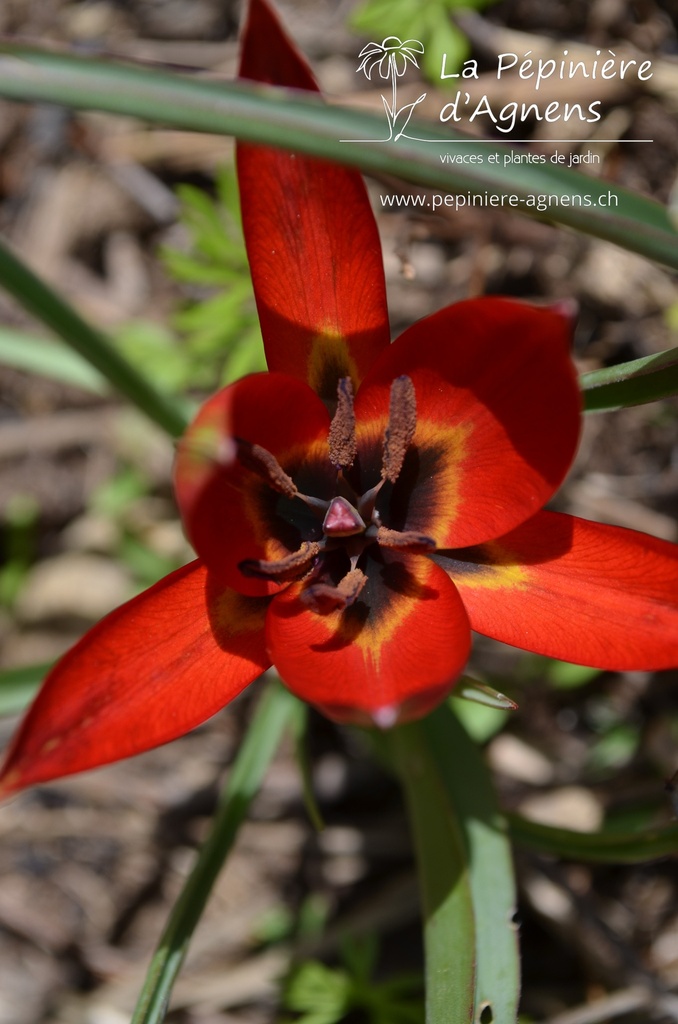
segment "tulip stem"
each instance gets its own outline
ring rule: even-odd
[[[395,729],[390,738],[392,759],[402,780],[418,862],[423,911],[426,964],[426,1024],[509,1024],[516,1021],[520,984],[517,932],[514,922],[516,893],[506,823],[499,811],[490,776],[483,757],[449,707],[444,704],[424,720]]]
[[[467,856],[462,835],[437,765],[426,745],[424,732],[419,722],[396,728],[392,735],[392,751],[403,785],[418,863],[423,915],[426,968],[426,1024],[472,1024],[474,1019],[475,963],[475,926]]]

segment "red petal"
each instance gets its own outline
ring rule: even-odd
[[[265,600],[242,597],[231,591],[218,590],[202,565],[197,561],[175,572],[117,610],[92,629],[52,670],[24,721],[9,752],[0,777],[0,793],[5,795],[25,787],[128,757],[177,738],[212,716],[270,665],[264,643]]]
[[[302,539],[313,539],[314,531],[321,535],[321,519],[313,515],[298,498],[292,502],[276,492],[256,474],[236,461],[234,437],[259,445],[275,456],[284,470],[293,476],[303,493],[332,497],[336,475],[328,460],[327,441],[330,420],[325,406],[304,382],[282,374],[266,373],[249,376],[220,391],[204,404],[179,445],[175,473],[177,499],[187,533],[198,554],[224,583],[245,594],[260,595],[278,591],[280,584],[245,577],[237,567],[245,559],[278,560],[299,547]],[[295,526],[287,525],[279,513],[294,520]]]
[[[410,377],[416,390],[417,426],[410,451],[393,494],[393,508],[383,513],[386,526],[428,534],[441,547],[467,546],[497,537],[533,515],[554,493],[568,469],[576,450],[581,416],[581,400],[574,368],[569,355],[569,321],[560,312],[532,307],[504,299],[488,298],[460,302],[413,325],[379,358],[356,397],[356,416],[364,425],[358,442],[364,449],[380,445],[387,419],[391,381],[401,373]],[[378,503],[382,511],[386,494]]]
[[[265,627],[271,657],[289,689],[334,720],[388,726],[399,720],[420,717],[437,705],[451,688],[465,665],[471,643],[467,616],[455,588],[440,569],[425,557],[397,557],[382,552],[363,567],[369,579],[355,604],[345,610],[321,615],[309,609],[300,596],[304,585],[296,585],[273,599]]]
[[[352,376],[355,386],[390,339],[380,241],[362,178],[358,173],[322,161],[268,148],[237,144],[237,159],[244,230],[269,368],[306,379],[325,400],[334,401],[338,377]],[[315,91],[316,87],[311,72],[264,0],[252,0],[243,36],[241,74],[245,79]]]
[[[610,670],[659,669],[678,665],[678,547],[637,532],[544,511],[498,541],[472,549],[433,556],[446,569],[460,591],[474,629],[512,645],[564,660]]]

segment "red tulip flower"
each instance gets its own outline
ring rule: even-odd
[[[449,693],[469,657],[471,629],[539,654],[607,669],[657,669],[678,664],[678,562],[677,547],[641,534],[541,510],[560,484],[576,452],[582,405],[569,350],[570,322],[566,313],[491,297],[463,302],[421,320],[390,344],[380,243],[361,176],[326,162],[242,143],[237,156],[244,227],[270,372],[245,377],[208,400],[181,442],[176,467],[177,498],[187,531],[199,557],[110,615],[86,635],[53,669],[11,748],[2,777],[5,792],[125,757],[173,739],[209,718],[273,663],[290,690],[334,719],[386,726],[427,713]],[[264,0],[252,0],[243,44],[242,77],[313,90],[313,78]]]

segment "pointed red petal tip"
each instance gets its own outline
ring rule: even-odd
[[[86,634],[51,671],[13,741],[0,772],[0,794],[4,797],[27,787],[121,760],[175,739],[210,718],[270,666],[264,639],[264,621],[268,601],[244,597],[217,585],[198,561],[174,572],[109,615]]]
[[[305,379],[329,406],[336,401],[337,379],[349,376],[356,387],[380,352],[390,344],[381,243],[365,186],[359,174],[333,163],[239,141],[236,151],[244,233],[269,370],[277,370]],[[241,77],[260,82],[318,93],[313,74],[265,0],[251,0],[242,40]]]
[[[305,61],[301,58],[273,8],[264,0],[250,0],[241,40],[241,55],[240,76],[258,82],[318,92],[318,86],[312,73]]]
[[[641,533],[543,510],[502,538],[471,552],[468,563],[450,556],[466,557],[462,551],[434,555],[437,562],[446,568],[461,593],[473,629],[513,646],[570,662],[616,671],[669,669],[678,665],[678,546]]]

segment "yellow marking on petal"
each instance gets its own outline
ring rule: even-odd
[[[438,588],[431,587],[428,582],[429,575],[433,575],[433,565],[418,558],[421,572],[417,575],[403,568],[397,569],[403,563],[393,562],[388,569],[402,572],[402,579],[392,579],[393,587],[384,585],[384,603],[378,607],[370,606],[369,595],[364,603],[359,596],[355,605],[343,610],[336,610],[322,616],[323,623],[327,631],[327,639],[336,638],[359,647],[367,666],[372,667],[376,675],[380,672],[382,650],[392,642],[401,629],[406,628],[407,619],[413,613],[415,602],[433,600],[438,596]],[[370,567],[371,574],[380,572],[375,564]],[[423,576],[426,569],[430,570]]]
[[[231,589],[225,589],[218,593],[208,595],[208,609],[211,625],[217,636],[226,634],[232,637],[247,633],[256,632],[263,629],[266,611],[270,602],[268,598],[259,598],[244,596]]]
[[[464,511],[460,507],[461,487],[468,450],[467,442],[473,430],[473,426],[470,422],[453,426],[444,426],[419,415],[413,442],[424,453],[427,449],[439,453],[439,464],[429,493],[432,500],[428,506],[426,523],[422,531],[422,524],[417,523],[417,529],[436,540],[447,535],[450,525]]]
[[[440,544],[448,535],[450,526],[463,511],[461,506],[462,486],[465,482],[466,468],[464,464],[468,454],[468,440],[473,430],[473,424],[467,423],[450,426],[438,423],[418,413],[416,429],[410,448],[416,450],[419,460],[419,478],[413,482],[410,504],[412,513],[403,528],[425,534]],[[375,443],[381,445],[388,425],[388,416],[357,422],[357,451],[374,450]],[[405,484],[411,464],[406,457],[401,473]],[[427,459],[431,462],[431,475],[427,477],[425,468]],[[392,525],[385,520],[386,527]]]
[[[359,377],[357,368],[345,338],[330,326],[313,339],[308,357],[307,370],[307,379],[311,388],[327,402],[336,403],[337,381],[342,378],[350,377],[355,390],[359,385]]]
[[[369,616],[364,627],[355,639],[362,652],[366,662],[372,664],[376,673],[380,671],[382,650],[392,642],[397,634],[404,628],[416,602],[434,599],[438,592],[409,572],[404,579],[403,590],[388,588],[388,607],[380,608],[377,613]]]
[[[530,573],[529,566],[522,564],[516,556],[496,542],[489,542],[482,545],[480,549],[485,557],[482,562],[474,563],[472,569],[455,573],[451,570],[449,574],[453,581],[457,581],[465,587],[478,587],[486,589],[527,589],[530,585]]]

